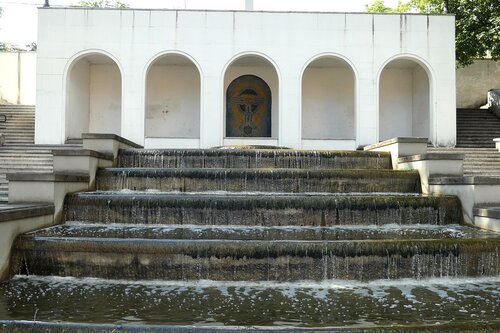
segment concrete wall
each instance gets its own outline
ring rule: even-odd
[[[307,67],[302,80],[302,139],[356,139],[355,126],[355,93],[354,76],[351,69],[347,68],[332,67],[312,68]]]
[[[90,111],[89,128],[88,132],[97,133],[111,133],[120,135],[121,127],[121,76],[118,67],[114,64],[95,64],[90,66]]]
[[[153,65],[149,71],[147,79],[145,136],[159,138],[200,138],[200,76],[196,66]]]
[[[410,136],[423,137],[430,137],[430,99],[431,93],[427,74],[421,66],[416,64],[409,64],[405,62],[405,66],[389,67],[383,70],[380,79],[380,88],[379,103],[380,117],[379,121],[380,131],[380,140],[386,140],[395,137],[406,137]]]
[[[256,64],[238,63],[239,73],[259,75],[268,83],[273,91],[273,118],[273,140],[280,145],[292,147],[326,147],[324,142],[306,142],[302,137],[302,74],[311,60],[324,55],[331,55],[347,60],[356,76],[355,107],[355,140],[331,140],[327,148],[364,146],[379,140],[378,111],[378,76],[387,63],[398,58],[412,59],[423,65],[431,77],[431,104],[438,113],[431,116],[431,139],[437,145],[453,145],[455,141],[455,101],[454,16],[378,14],[252,12],[238,11],[166,10],[55,8],[39,8],[38,35],[37,104],[35,142],[40,143],[60,143],[65,139],[63,134],[66,91],[60,90],[65,84],[67,70],[75,58],[92,53],[102,53],[115,60],[123,75],[121,126],[121,135],[136,142],[150,144],[145,138],[146,100],[145,90],[148,65],[160,54],[167,52],[183,54],[195,63],[201,74],[201,91],[200,138],[181,141],[189,146],[208,147],[224,144],[225,114],[224,96],[228,78],[237,75],[230,64],[248,54],[265,59],[276,71],[276,84],[264,77],[269,69],[262,73],[244,71]],[[160,144],[175,146],[179,141],[164,141]],[[332,138],[342,137],[346,133],[332,133]],[[335,131],[334,127],[323,131]]]
[[[487,91],[491,89],[500,89],[500,61],[486,60],[477,60],[471,65],[467,67],[457,69],[456,87],[457,91],[457,108],[477,108],[486,104],[487,102]]]
[[[36,52],[0,52],[0,104],[23,104],[34,105],[36,98]]]
[[[68,79],[66,109],[66,132],[63,139],[72,138],[79,138],[83,132],[88,132],[89,126],[90,91],[90,64],[86,61],[79,61],[72,68]]]

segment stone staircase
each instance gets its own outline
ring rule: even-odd
[[[500,238],[498,234],[463,225],[460,203],[455,196],[421,196],[418,172],[391,170],[390,154],[371,152],[345,152],[278,150],[141,150],[120,150],[117,167],[98,170],[96,181],[97,191],[70,194],[66,197],[63,224],[23,235],[14,243],[12,261],[14,278],[0,286],[0,332],[195,332],[276,331],[360,333],[377,332],[499,332]]]
[[[75,145],[46,145],[24,144],[10,144],[8,145],[0,146],[0,203],[4,203],[8,201],[8,181],[5,176],[9,173],[49,173],[53,172],[53,160],[52,149],[70,149],[81,148],[81,145],[73,144]]]
[[[492,140],[500,137],[500,119],[488,110],[486,109],[457,109],[457,148],[494,148],[495,146]]]
[[[464,162],[463,166],[464,170],[464,176],[481,176],[500,177],[500,152],[494,148],[461,148],[459,147],[450,149],[444,148],[438,148],[428,147],[428,153],[443,153],[464,154]]]
[[[464,176],[481,176],[500,177],[500,153],[495,147],[493,139],[500,137],[500,119],[486,109],[457,109],[457,146],[452,149],[428,147],[429,153],[451,153],[464,155]]]
[[[17,145],[9,144],[11,145],[0,146],[0,202],[8,202],[8,181],[5,176],[9,173],[24,172],[52,172],[53,168],[53,161],[52,150],[53,146],[36,145],[32,144]]]
[[[4,136],[6,145],[13,144],[13,145],[24,144],[34,144],[35,114],[35,106],[23,105],[0,105],[0,131]]]

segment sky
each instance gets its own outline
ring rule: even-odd
[[[44,5],[44,0],[0,0],[0,5],[3,9],[3,13],[0,19],[0,42],[5,42],[21,46],[36,42],[37,16],[37,7]],[[254,10],[310,11],[353,12],[364,12],[367,4],[371,4],[374,0],[254,0]],[[181,9],[185,8],[194,9],[216,9],[241,10],[245,8],[245,0],[121,0],[132,8],[169,8]],[[51,6],[69,6],[77,3],[79,0],[49,0]],[[386,4],[390,6],[397,6],[397,0],[386,0]]]

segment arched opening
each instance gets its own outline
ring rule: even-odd
[[[277,144],[277,140],[279,128],[279,81],[277,72],[273,64],[262,56],[256,55],[245,55],[233,61],[228,67],[224,75],[224,94],[225,144],[240,143],[258,144],[262,143]]]
[[[233,80],[227,89],[226,96],[226,137],[271,137],[271,115],[272,95],[269,87],[265,81],[254,75],[244,75]]]
[[[194,63],[186,56],[179,54],[165,54],[153,61],[147,70],[146,79],[145,131],[146,145],[151,146],[163,142],[165,146],[174,145],[181,147],[190,147],[189,139],[196,139],[197,142],[200,137],[200,89],[201,85],[200,72]]]
[[[380,75],[379,82],[379,140],[383,141],[395,137],[430,137],[430,116],[431,112],[430,105],[430,82],[429,77],[425,69],[416,61],[409,59],[397,59],[389,62],[383,69]]]
[[[70,141],[73,139],[80,139],[82,133],[109,133],[121,135],[122,82],[121,73],[119,68],[115,61],[106,55],[96,53],[92,53],[83,56],[77,59],[72,63],[68,72],[66,101],[65,134],[65,139]]]
[[[302,78],[302,132],[303,146],[307,146],[307,140],[328,140],[337,141],[329,143],[335,147],[339,144],[346,148],[354,149],[356,136],[355,123],[355,76],[352,67],[343,59],[333,56],[323,56],[309,63],[304,72]]]

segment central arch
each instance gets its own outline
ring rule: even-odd
[[[272,97],[270,88],[264,80],[254,75],[243,75],[232,81],[227,90],[226,95],[226,137],[271,137],[271,126],[272,122],[271,113]]]
[[[263,55],[251,53],[239,55],[229,63],[224,72],[224,104],[224,144],[266,144],[277,145],[279,130],[279,76],[275,65]],[[235,131],[235,117],[240,120]]]

